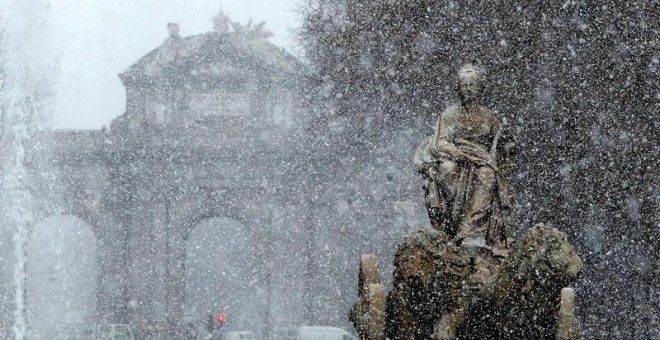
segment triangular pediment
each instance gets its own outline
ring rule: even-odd
[[[247,37],[239,32],[210,32],[188,37],[170,37],[160,46],[143,57],[125,71],[120,77],[125,85],[132,83],[151,82],[176,77],[199,77],[203,79],[233,77],[237,76],[244,77],[254,74],[297,74],[301,68],[298,60],[282,49],[274,45],[265,38]]]

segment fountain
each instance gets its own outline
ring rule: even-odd
[[[457,86],[460,102],[444,111],[439,117],[433,134],[418,148],[414,158],[415,167],[425,180],[425,199],[431,226],[423,226],[406,236],[397,248],[395,255],[392,288],[387,296],[380,279],[375,255],[361,256],[358,300],[351,309],[350,318],[362,338],[370,340],[391,339],[551,339],[574,340],[581,339],[580,324],[574,313],[574,290],[566,286],[575,280],[583,269],[583,263],[565,233],[551,226],[539,224],[518,233],[510,214],[512,198],[508,180],[515,153],[515,139],[510,133],[506,120],[501,120],[478,102],[485,82],[481,72],[475,65],[467,64],[457,72]]]
[[[12,331],[15,339],[25,339],[27,331],[25,289],[27,260],[26,249],[30,226],[33,224],[32,198],[29,175],[25,168],[26,156],[26,148],[31,135],[35,130],[38,119],[45,111],[41,105],[47,82],[40,78],[46,76],[41,59],[36,57],[38,49],[45,47],[41,44],[46,38],[46,34],[41,35],[44,22],[36,20],[42,12],[38,8],[45,3],[37,2],[7,1],[0,1],[0,35],[0,108],[2,116],[2,127],[0,139],[0,189],[2,230],[5,235],[10,234],[13,252],[0,255],[13,260],[13,291],[6,295],[13,295],[13,315],[3,315],[4,320],[13,319]]]

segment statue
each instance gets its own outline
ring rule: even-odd
[[[439,116],[433,135],[422,143],[415,153],[414,164],[425,179],[425,198],[431,226],[422,226],[405,236],[395,252],[392,288],[388,293],[381,282],[376,255],[363,255],[360,259],[358,299],[348,314],[361,338],[366,340],[431,339],[445,340],[500,339],[578,340],[582,338],[578,319],[575,313],[574,291],[567,286],[577,278],[583,267],[582,261],[564,233],[550,225],[538,224],[514,236],[511,232],[511,191],[508,179],[515,150],[515,142],[505,121],[497,118],[492,111],[480,105],[483,81],[480,71],[470,64],[459,69],[457,86],[461,104],[450,107]]]
[[[461,102],[445,110],[438,118],[433,135],[424,141],[417,150],[414,157],[414,163],[418,172],[422,173],[426,180],[426,203],[432,227],[444,232],[458,244],[467,237],[479,243],[499,247],[505,246],[509,233],[511,201],[510,185],[507,177],[511,168],[515,144],[505,121],[500,121],[492,111],[480,105],[480,97],[483,87],[483,80],[478,68],[468,64],[462,67],[458,73],[457,88]]]

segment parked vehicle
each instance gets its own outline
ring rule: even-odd
[[[124,324],[100,324],[96,325],[66,324],[60,324],[50,327],[37,329],[31,328],[27,329],[25,336],[25,340],[49,340],[66,339],[89,340],[134,340],[133,334],[129,326]],[[13,338],[13,330],[9,329],[0,329],[0,339],[6,339]]]
[[[257,339],[253,333],[249,331],[230,331],[224,334],[224,340],[257,340]]]
[[[349,333],[341,328],[324,326],[303,326],[298,328],[297,340],[358,340],[354,336]]]
[[[103,340],[134,340],[133,334],[129,326],[124,324],[98,324],[96,331],[96,339]]]

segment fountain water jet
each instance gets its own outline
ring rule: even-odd
[[[26,157],[26,146],[37,126],[38,117],[43,116],[44,108],[41,104],[48,82],[43,79],[48,74],[43,72],[44,64],[37,55],[38,49],[46,46],[41,44],[48,35],[42,34],[43,22],[37,21],[43,13],[38,10],[46,1],[31,3],[14,0],[0,0],[0,110],[3,125],[0,131],[0,194],[2,226],[3,231],[12,235],[13,254],[3,254],[14,260],[13,277],[13,297],[14,309],[12,317],[14,338],[18,340],[24,339],[28,328],[26,319],[25,290],[27,259],[26,253],[29,230],[34,221],[29,173],[25,169]]]
[[[14,91],[10,91],[9,95],[2,100],[5,121],[10,128],[6,132],[5,141],[10,141],[6,166],[4,172],[1,189],[2,193],[1,197],[3,204],[2,214],[7,227],[11,229],[13,236],[15,265],[13,274],[15,307],[14,314],[14,333],[16,339],[23,339],[27,328],[25,316],[25,273],[27,262],[26,249],[28,230],[33,220],[31,208],[32,197],[28,185],[28,177],[24,167],[25,153],[24,144],[29,136],[27,123],[24,118],[25,112],[22,107],[20,97]]]

